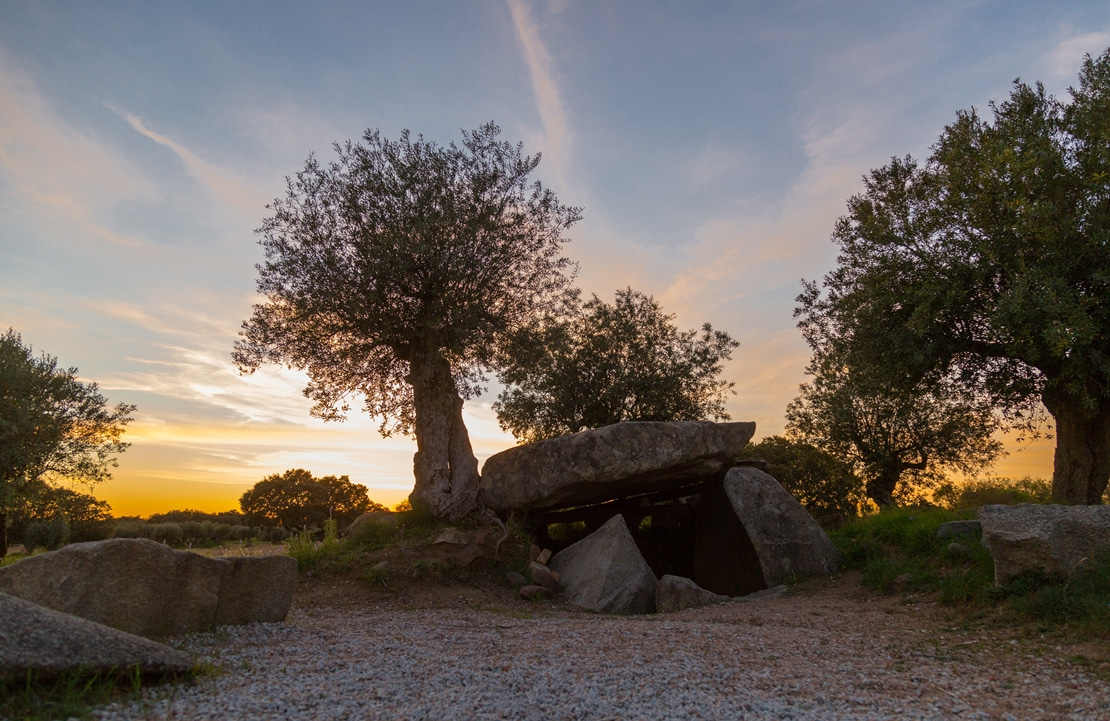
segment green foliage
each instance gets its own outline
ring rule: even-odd
[[[69,522],[63,515],[48,521],[33,521],[27,524],[23,537],[23,544],[28,554],[33,553],[36,549],[55,550],[69,543],[71,530]]]
[[[1110,477],[1110,454],[1110,261],[1106,248],[1110,229],[1110,53],[1085,60],[1069,104],[1046,94],[1043,86],[1016,82],[1007,101],[990,105],[991,120],[973,110],[961,111],[941,135],[926,163],[896,158],[864,179],[864,191],[848,201],[848,214],[837,222],[833,238],[840,248],[837,268],[824,278],[821,290],[811,282],[799,298],[803,332],[832,348],[826,355],[893,388],[930,390],[939,386],[973,408],[989,403],[1006,426],[1035,432],[1046,408],[1055,419],[1057,458],[1053,495],[1059,503],[1098,503]]]
[[[333,518],[346,525],[363,513],[373,510],[385,510],[385,507],[370,500],[365,486],[351,482],[347,476],[314,478],[309,471],[302,469],[291,469],[282,474],[274,474],[257,483],[240,498],[240,506],[249,523],[265,526],[281,526],[287,529],[320,528],[328,519]]]
[[[0,338],[0,556],[7,549],[6,516],[16,512],[36,494],[44,492],[49,483],[61,479],[90,483],[100,482],[111,477],[110,468],[117,466],[115,457],[130,445],[121,441],[125,426],[132,421],[133,405],[121,404],[109,409],[96,384],[78,381],[76,368],[60,369],[54,357],[43,354],[36,358],[30,346],[24,346],[20,335],[10,328]]]
[[[142,686],[142,678],[136,669],[93,674],[77,671],[68,672],[56,677],[42,677],[30,671],[24,678],[0,680],[0,718],[27,721],[52,721],[56,719],[87,718],[92,707],[115,701],[138,697]]]
[[[186,523],[190,522],[209,523],[216,525],[225,525],[230,526],[243,525],[246,517],[240,512],[235,510],[213,513],[190,509],[174,510],[152,514],[146,519],[152,523]]]
[[[1110,598],[1110,556],[1086,559],[1066,578],[1033,573],[1022,574],[1001,587],[994,586],[994,566],[989,551],[975,538],[965,537],[937,539],[934,534],[942,522],[969,518],[972,512],[941,509],[888,509],[878,514],[857,520],[829,534],[843,554],[844,566],[861,570],[863,583],[888,593],[899,592],[937,593],[940,601],[973,613],[998,608],[1002,618],[1014,623],[1035,623],[1045,628],[1067,628],[1081,635],[1110,640],[1110,617],[1106,600]]]
[[[838,338],[828,338],[810,328],[805,335],[815,354],[807,370],[813,377],[787,409],[787,433],[806,441],[851,465],[864,478],[866,495],[880,507],[916,501],[923,492],[937,485],[949,471],[974,472],[992,463],[1002,453],[1002,445],[993,435],[1002,427],[989,402],[967,396],[949,382],[919,382],[911,387],[887,382],[849,364],[854,360],[841,358]]]
[[[1028,476],[1018,479],[999,477],[971,479],[958,486],[948,481],[934,492],[934,501],[952,510],[976,509],[985,505],[1014,505],[1022,503],[1033,503],[1044,504],[1051,503],[1051,483],[1043,479],[1035,479]]]
[[[569,290],[574,265],[562,255],[563,232],[580,218],[579,209],[561,205],[553,192],[528,179],[541,158],[523,154],[523,147],[498,140],[500,129],[492,123],[463,134],[462,145],[441,146],[404,131],[398,141],[385,140],[378,131],[366,131],[362,143],[336,144],[336,160],[325,165],[310,156],[301,172],[288,179],[287,196],[275,200],[259,231],[267,259],[259,267],[258,291],[265,296],[245,324],[232,356],[243,373],[271,362],[306,371],[310,379],[304,394],[314,402],[311,414],[329,421],[344,418],[352,397],[362,398],[366,412],[381,419],[380,432],[414,434],[418,448],[413,499],[448,517],[461,517],[476,509],[478,470],[461,413],[461,401],[477,394],[485,372],[496,367],[505,336],[551,308]]]
[[[834,515],[855,517],[866,502],[863,492],[863,482],[853,471],[851,465],[809,443],[800,440],[778,436],[771,436],[745,447],[743,458],[766,460],[770,465],[772,475],[805,507],[817,518]]]
[[[502,428],[511,432],[519,442],[530,442],[624,421],[729,420],[723,403],[734,384],[719,379],[723,363],[739,343],[707,323],[699,330],[680,331],[655,299],[628,288],[616,292],[614,305],[607,304],[596,296],[582,305],[575,298],[559,311],[519,330],[506,349],[500,377],[509,386],[494,404]]]

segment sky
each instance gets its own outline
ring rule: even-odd
[[[1060,97],[1074,84],[1084,55],[1110,48],[1110,3],[1017,1],[659,2],[651,0],[496,0],[384,2],[171,2],[0,0],[0,331],[12,326],[36,352],[45,351],[98,385],[110,401],[138,405],[114,478],[91,489],[121,516],[177,509],[228,510],[248,487],[268,475],[297,467],[366,484],[373,500],[393,506],[412,489],[412,439],[379,437],[376,420],[354,413],[342,424],[310,418],[303,374],[272,366],[241,377],[229,358],[242,321],[250,315],[261,251],[256,234],[271,201],[311,153],[328,160],[334,142],[359,138],[368,127],[395,139],[404,128],[444,145],[492,119],[504,137],[544,156],[534,176],[584,213],[565,249],[579,265],[578,286],[611,301],[615,290],[629,286],[656,297],[684,330],[709,322],[741,342],[723,376],[737,385],[727,407],[734,420],[757,422],[757,438],[783,432],[785,407],[797,393],[809,354],[792,318],[801,279],[819,279],[835,265],[832,227],[868,171],[899,155],[923,157],[958,110],[1006,98],[1016,78],[1040,82]],[[499,388],[493,383],[463,410],[479,460],[515,444],[490,410]],[[994,469],[1000,475],[1051,477],[1052,441],[1017,446]]]

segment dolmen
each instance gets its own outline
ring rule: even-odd
[[[626,422],[513,448],[488,458],[482,470],[480,500],[495,512],[523,514],[543,532],[550,523],[582,521],[595,532],[555,554],[549,563],[568,602],[597,612],[637,614],[720,602],[776,589],[797,578],[836,572],[840,556],[822,528],[775,478],[739,458],[755,430],[755,423]],[[663,549],[649,548],[639,525],[649,517],[651,529],[673,534]]]
[[[104,541],[77,543],[0,568],[0,593],[149,639],[188,632],[213,630],[216,626],[284,621],[291,605],[296,576],[296,560],[286,555],[216,559],[173,549],[148,539],[112,539]]]

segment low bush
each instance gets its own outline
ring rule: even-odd
[[[67,544],[70,539],[70,525],[66,517],[59,517],[49,521],[41,520],[27,523],[23,538],[23,544],[28,554],[33,553],[36,549],[55,550]]]
[[[1044,504],[1051,503],[1051,481],[1043,479],[1026,476],[1019,479],[1004,477],[993,477],[969,480],[960,485],[949,482],[942,485],[934,494],[934,501],[951,510],[971,510],[986,505],[1015,505],[1023,503],[1031,503]]]
[[[842,551],[845,567],[861,570],[863,583],[887,593],[902,592],[937,593],[941,602],[972,612],[995,610],[1015,624],[1034,623],[1044,628],[1068,629],[1088,637],[1110,639],[1110,556],[1087,559],[1064,578],[1038,574],[1023,574],[1000,586],[994,586],[994,565],[988,549],[975,537],[936,538],[936,531],[942,522],[969,519],[974,514],[971,510],[923,509],[889,509],[875,515],[854,521],[829,535]]]

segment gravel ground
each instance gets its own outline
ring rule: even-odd
[[[1110,719],[1110,685],[1031,639],[1009,637],[998,631],[963,632],[944,627],[944,612],[927,602],[910,604],[861,592],[856,582],[839,581],[776,599],[643,617],[607,617],[583,613],[552,603],[540,607],[510,603],[484,607],[467,598],[455,608],[416,609],[388,603],[363,606],[295,608],[287,623],[244,626],[175,639],[174,644],[222,668],[222,672],[188,685],[149,687],[137,701],[104,707],[93,714],[98,719],[653,719]]]

